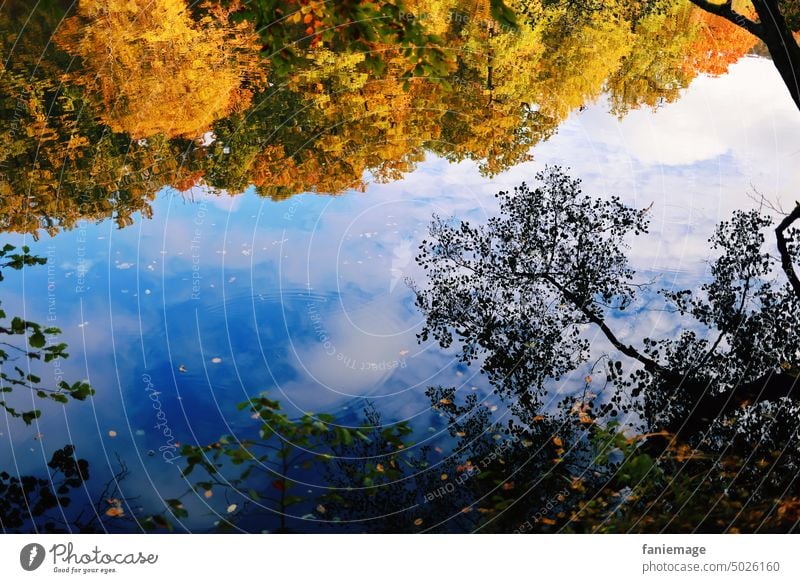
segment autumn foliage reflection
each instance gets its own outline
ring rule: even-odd
[[[208,1],[191,6],[183,0],[157,0],[146,2],[82,0],[72,7],[58,1],[40,3],[33,27],[29,7],[14,1],[0,12],[2,53],[11,55],[0,76],[0,116],[12,122],[0,129],[0,229],[17,232],[57,231],[83,219],[113,218],[120,227],[131,223],[136,212],[148,216],[150,202],[164,186],[185,191],[197,186],[234,195],[253,185],[262,196],[284,198],[301,192],[336,193],[402,177],[430,153],[454,162],[472,160],[489,177],[530,158],[533,146],[551,137],[568,116],[606,95],[611,111],[621,116],[638,107],[657,107],[677,99],[697,75],[719,75],[754,47],[755,37],[726,20],[703,11],[687,0],[588,3],[478,0],[471,2],[417,0],[393,3],[297,3]],[[268,25],[276,17],[284,26]]]

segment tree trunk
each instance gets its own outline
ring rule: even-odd
[[[766,45],[775,66],[782,78],[796,106],[800,109],[800,49],[779,9],[779,0],[754,0],[753,3],[759,18],[761,26],[761,39]]]

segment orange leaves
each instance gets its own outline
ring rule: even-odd
[[[694,40],[689,47],[684,68],[687,73],[692,76],[703,74],[718,76],[727,73],[729,67],[748,53],[757,43],[758,39],[737,25],[725,19],[699,9],[694,10],[693,17],[698,29]]]
[[[552,526],[556,524],[556,521],[550,518],[546,517],[542,517],[539,521],[546,525]]]
[[[111,498],[106,500],[109,505],[105,512],[105,515],[111,517],[116,518],[124,516],[125,512],[122,506],[122,500],[115,498]]]

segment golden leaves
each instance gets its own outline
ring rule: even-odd
[[[69,74],[69,79],[82,85],[103,105],[102,121],[118,132],[128,132],[134,139],[156,135],[196,137],[208,129],[212,122],[241,107],[240,100],[249,100],[251,94],[240,91],[241,85],[250,72],[265,66],[259,58],[256,38],[246,26],[235,26],[209,15],[194,20],[184,0],[156,0],[140,4],[119,0],[82,0],[78,6],[77,15],[67,19],[56,40],[65,50],[82,59],[83,69]]]

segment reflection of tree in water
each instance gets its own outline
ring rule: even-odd
[[[5,532],[97,532],[105,530],[101,516],[127,523],[130,519],[129,500],[121,500],[120,483],[129,474],[125,463],[119,458],[119,471],[108,480],[94,498],[86,484],[90,477],[88,460],[76,457],[75,446],[68,444],[52,453],[45,475],[18,474],[19,463],[15,462],[15,468],[0,469],[0,528]],[[95,392],[86,381],[71,383],[61,380],[55,388],[47,386],[38,375],[37,363],[57,363],[68,357],[66,343],[57,342],[60,330],[14,316],[9,319],[4,310],[0,309],[0,387],[3,397],[0,403],[7,420],[19,419],[29,427],[42,417],[42,410],[38,407],[28,410],[19,409],[29,406],[33,398],[62,404],[85,400]],[[4,280],[3,270],[18,270],[46,263],[46,259],[32,254],[27,246],[18,250],[6,244],[0,251],[0,283]],[[146,520],[155,525],[155,517]]]
[[[238,512],[225,516],[224,528],[262,528],[252,518],[259,512],[282,530],[315,530],[323,523],[337,529],[394,532],[443,531],[531,532],[790,531],[800,516],[800,494],[797,490],[798,454],[796,387],[799,356],[796,229],[797,209],[778,228],[780,262],[765,251],[764,229],[772,222],[755,212],[738,212],[719,225],[710,243],[716,254],[709,281],[693,292],[656,290],[640,282],[628,262],[627,243],[647,231],[647,211],[631,209],[617,199],[601,200],[585,196],[577,182],[555,167],[538,176],[541,184],[499,194],[502,212],[482,227],[436,219],[419,257],[428,279],[417,292],[418,304],[427,317],[422,335],[459,348],[462,361],[482,367],[504,407],[498,412],[471,392],[465,397],[454,387],[431,387],[428,392],[433,407],[445,418],[452,443],[446,451],[432,445],[417,447],[409,424],[384,424],[376,410],[368,408],[361,427],[345,429],[329,414],[291,420],[275,401],[260,397],[242,405],[261,421],[258,437],[226,437],[205,447],[184,446],[188,472],[199,466],[206,474],[184,498],[189,505],[193,495],[228,492]],[[633,342],[617,334],[625,313],[633,314],[660,299],[679,322],[680,335]],[[322,475],[327,492],[305,495],[303,483],[318,483]]]
[[[567,2],[478,2],[472,3],[412,1],[384,6],[381,10],[399,11],[395,18],[368,18],[378,3],[314,4],[285,19],[287,7],[265,0],[246,4],[206,2],[186,11],[181,0],[161,0],[144,4],[80,2],[71,12],[64,3],[53,0],[37,4],[33,15],[28,4],[8,2],[0,13],[3,53],[10,57],[0,76],[0,115],[9,122],[0,133],[0,227],[5,231],[53,233],[78,221],[113,218],[121,228],[131,223],[136,212],[148,216],[154,195],[166,185],[185,191],[198,184],[234,194],[253,184],[262,195],[283,198],[301,192],[335,193],[365,187],[365,176],[377,181],[397,180],[431,152],[453,161],[473,160],[490,176],[529,158],[531,147],[549,137],[570,113],[608,92],[615,113],[674,100],[698,73],[721,74],[755,42],[723,19],[709,20],[684,0],[669,2],[666,10],[650,10],[651,2],[587,5]],[[211,145],[198,139],[207,128],[217,137]],[[295,33],[305,41],[293,43],[283,36]],[[205,71],[214,71],[215,83],[205,83]],[[259,44],[267,48],[268,60],[258,57]],[[277,18],[285,25],[264,26]]]
[[[799,297],[764,246],[764,230],[772,222],[756,212],[739,212],[718,227],[710,243],[719,256],[711,265],[711,280],[696,291],[653,291],[637,282],[627,262],[624,241],[631,235],[646,232],[646,212],[630,209],[617,200],[601,201],[583,196],[577,183],[556,168],[538,176],[543,185],[500,194],[502,213],[482,227],[436,221],[419,257],[431,281],[418,292],[418,303],[429,319],[422,336],[431,334],[445,346],[458,339],[464,362],[478,361],[500,393],[508,399],[512,416],[502,433],[527,437],[544,416],[561,425],[551,435],[563,445],[550,470],[595,491],[588,501],[577,495],[538,528],[670,530],[788,529],[797,521],[798,409],[794,395],[800,354]],[[622,311],[635,309],[637,295],[658,293],[681,320],[677,337],[643,339],[639,346],[619,337],[613,328]],[[557,407],[542,407],[542,398],[582,367],[599,352],[607,359],[602,383],[589,373],[585,395],[569,396]],[[510,477],[523,458],[506,458],[514,508],[506,519],[502,506],[491,508],[506,526],[533,512],[525,499],[525,484],[532,484],[543,474],[523,472],[524,479]],[[798,257],[791,228],[785,250],[789,270]],[[597,450],[598,442],[615,449],[619,462]],[[469,411],[454,408],[455,395],[445,397],[452,417]],[[601,332],[604,342],[588,343],[593,331]],[[610,421],[619,420],[628,427],[623,435]],[[574,432],[570,444],[562,435],[567,426]],[[607,464],[590,463],[595,455]]]
[[[798,369],[796,248],[793,212],[779,228],[780,263],[763,251],[768,220],[753,212],[738,212],[711,238],[718,255],[709,282],[696,291],[654,291],[640,284],[627,262],[626,240],[647,229],[646,212],[582,196],[578,183],[557,170],[542,175],[543,186],[501,195],[504,214],[480,228],[437,220],[420,258],[430,279],[417,298],[429,321],[424,333],[461,348],[463,361],[480,364],[510,412],[500,421],[472,395],[464,399],[453,387],[430,388],[431,403],[449,421],[453,452],[413,448],[408,424],[383,427],[377,412],[368,411],[361,429],[343,429],[327,414],[291,419],[266,397],[243,405],[262,423],[253,438],[186,447],[187,468],[206,472],[187,494],[167,499],[163,514],[138,520],[110,481],[100,498],[65,512],[68,497],[87,479],[88,470],[69,445],[53,453],[50,476],[1,477],[3,529],[103,529],[99,516],[119,529],[169,527],[168,514],[181,520],[201,501],[224,501],[219,528],[260,528],[254,505],[283,531],[308,529],[308,520],[347,524],[349,530],[539,531],[790,530],[799,518],[796,404],[793,395]],[[451,161],[474,160],[488,176],[528,159],[531,147],[552,135],[568,115],[606,93],[615,114],[674,101],[698,74],[722,74],[756,42],[736,26],[754,31],[773,53],[798,20],[790,2],[753,1],[754,16],[735,2],[698,12],[687,2],[507,2],[470,3],[413,1],[386,5],[393,18],[371,18],[380,3],[322,3],[293,15],[279,28],[261,25],[282,19],[280,2],[206,3],[185,11],[180,1],[147,2],[135,15],[126,3],[81,2],[77,12],[66,13],[67,2],[38,2],[32,19],[27,4],[9,1],[0,12],[4,61],[0,81],[0,227],[4,231],[54,233],[83,219],[130,224],[165,185],[185,191],[198,184],[234,194],[253,184],[261,195],[281,198],[305,191],[332,193],[365,186],[365,174],[380,182],[399,179],[430,151]],[[614,326],[621,313],[638,308],[641,297],[660,297],[681,321],[680,335],[631,343]],[[65,348],[41,343],[48,329],[15,318],[0,332],[25,338],[25,358],[62,356]],[[84,382],[50,390],[23,371],[10,369],[4,387],[36,387],[38,397],[58,401],[85,398],[91,389]],[[321,498],[301,495],[302,477],[324,475],[332,489]],[[788,19],[783,29],[753,28],[764,9],[781,9]],[[553,391],[575,375],[585,378],[578,390],[552,403]],[[3,401],[6,411],[30,424],[39,414]],[[201,82],[203,70],[214,70],[224,81],[212,86]],[[229,52],[212,50],[222,37],[234,41]],[[215,134],[211,144],[198,139],[208,128]],[[102,55],[122,43],[111,62]],[[49,43],[65,15],[68,25]],[[590,333],[599,332],[603,342],[589,343]],[[9,261],[32,262],[6,252]],[[259,44],[270,58],[258,59]],[[786,62],[775,62],[786,78]],[[231,465],[242,470],[229,480]]]

